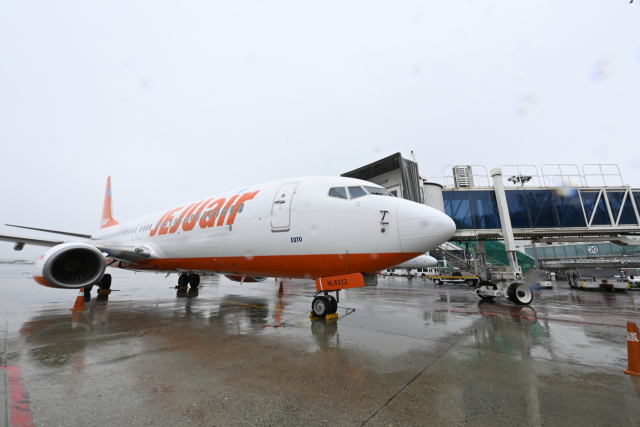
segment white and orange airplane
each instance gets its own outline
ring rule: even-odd
[[[107,266],[136,271],[179,272],[179,285],[197,287],[200,274],[218,273],[237,281],[260,281],[272,277],[316,279],[317,292],[311,307],[317,316],[323,317],[337,311],[337,300],[328,293],[342,289],[361,287],[376,282],[376,273],[417,257],[447,241],[456,232],[454,222],[442,212],[418,203],[394,197],[382,187],[366,181],[341,177],[303,177],[271,182],[227,192],[123,223],[117,222],[112,215],[112,188],[108,177],[100,228],[95,234],[89,235],[17,226],[23,228],[71,236],[77,241],[51,240],[0,234],[0,240],[15,243],[14,249],[19,250],[26,244],[51,247],[37,258],[32,278],[40,285],[57,288],[90,290],[95,284],[102,289],[110,289],[111,275],[105,273]]]

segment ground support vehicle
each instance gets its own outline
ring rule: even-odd
[[[640,269],[636,268],[630,268],[625,270],[624,269],[625,276],[631,288],[640,288]]]
[[[536,288],[540,288],[553,289],[553,282],[552,277],[550,272],[543,270],[532,270],[526,277],[526,283],[531,287]]]
[[[429,278],[434,282],[435,285],[440,285],[445,283],[449,283],[466,284],[469,286],[476,286],[480,281],[479,277],[474,275],[464,275],[460,272],[454,272],[450,275],[436,275]]]
[[[578,289],[583,289],[620,290],[620,291],[630,289],[629,281],[624,276],[624,272],[616,269],[576,269],[567,272],[567,277],[570,287]]]

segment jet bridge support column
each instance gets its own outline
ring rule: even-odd
[[[522,273],[517,261],[516,249],[514,241],[513,230],[511,225],[510,218],[504,185],[502,179],[502,172],[501,168],[495,168],[490,171],[494,183],[494,187],[500,219],[502,226],[502,232],[506,251],[509,262],[510,272],[521,275]]]
[[[479,270],[476,274],[479,276],[482,281],[486,281],[490,279],[487,266],[486,259],[486,253],[484,243],[485,242],[481,240],[477,240],[477,258],[480,265]]]
[[[536,241],[534,240],[532,240],[532,248],[534,259],[534,270],[538,270],[539,268],[538,255],[537,257]]]

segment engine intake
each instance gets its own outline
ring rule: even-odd
[[[38,258],[34,267],[34,280],[43,285],[57,288],[76,289],[93,285],[101,279],[106,269],[106,263],[104,255],[95,247],[82,243],[65,243],[51,248],[45,254]]]

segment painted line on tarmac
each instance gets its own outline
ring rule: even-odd
[[[367,419],[360,425],[362,426],[366,425],[370,421],[381,411],[398,396],[406,389],[419,377],[453,347],[457,344],[460,339],[468,334],[468,333],[473,327],[473,325],[462,334],[445,350],[425,367],[425,368],[416,375],[399,390],[386,402]]]
[[[33,419],[30,404],[30,399],[22,375],[21,366],[0,366],[0,370],[4,370],[9,384],[10,406],[10,414],[7,412],[10,427],[34,427]]]

